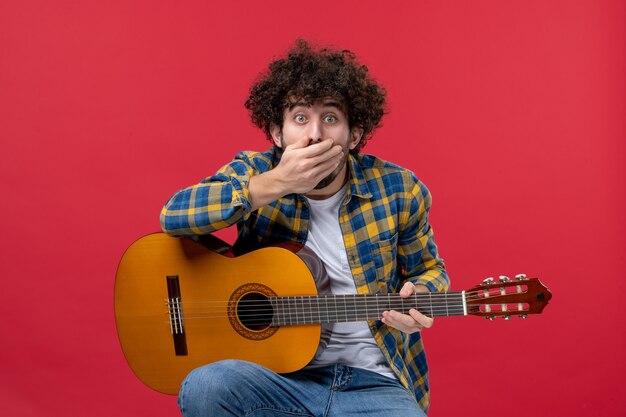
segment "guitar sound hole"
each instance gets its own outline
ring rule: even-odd
[[[265,295],[256,292],[252,292],[244,295],[239,301],[237,305],[237,315],[241,324],[251,331],[259,331],[268,328],[271,324],[274,312],[271,304]]]

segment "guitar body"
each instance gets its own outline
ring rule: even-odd
[[[290,250],[278,247],[263,248],[242,256],[231,258],[216,253],[189,239],[173,238],[161,233],[156,233],[137,240],[126,251],[117,270],[114,293],[116,326],[124,354],[131,368],[140,380],[153,389],[168,394],[177,394],[182,381],[191,370],[203,365],[225,359],[239,359],[257,363],[280,373],[292,372],[302,368],[312,359],[319,345],[321,324],[293,326],[272,326],[257,330],[244,325],[229,309],[228,300],[236,300],[257,284],[279,296],[300,295],[316,295],[317,291],[314,279],[307,264]],[[179,298],[186,309],[180,323],[185,332],[177,331],[178,320],[172,320],[173,307],[168,305],[174,286],[179,287]]]

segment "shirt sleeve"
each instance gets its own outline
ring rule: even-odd
[[[160,215],[160,221],[163,232],[173,236],[185,236],[206,234],[232,225],[244,219],[250,212],[251,208],[250,197],[248,187],[249,179],[257,172],[247,153],[241,152],[228,164],[223,167],[214,175],[204,179],[198,184],[183,189],[175,193],[165,204]]]
[[[428,217],[432,201],[430,192],[423,183],[413,176],[414,183],[411,192],[406,198],[405,203],[408,209],[403,212],[405,220],[401,223],[403,227],[399,230],[398,247],[398,257],[404,273],[404,282],[409,281],[415,284],[425,285],[432,292],[449,291],[449,279],[445,267],[444,261],[439,255],[432,228],[429,223]]]

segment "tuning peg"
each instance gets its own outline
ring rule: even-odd
[[[509,282],[511,281],[509,277],[501,275],[500,277],[499,275],[499,282]]]
[[[494,279],[493,277],[489,277],[485,279],[484,279],[482,283],[482,285],[488,285],[493,283]]]
[[[527,319],[528,317],[528,315],[526,314],[522,314],[517,317],[519,317],[523,319]]]
[[[485,318],[491,321],[493,321],[495,318],[495,316],[485,316]]]
[[[510,316],[502,316],[504,320],[510,320]]]
[[[525,280],[527,276],[525,275],[527,274],[517,274],[515,277],[516,280],[520,281]]]

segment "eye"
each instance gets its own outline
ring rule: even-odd
[[[335,115],[329,114],[324,117],[324,120],[328,123],[336,123],[337,121],[337,117]]]
[[[305,116],[301,114],[298,114],[294,116],[294,120],[298,123],[304,123],[306,121],[306,117]]]

